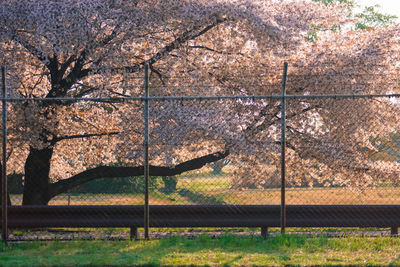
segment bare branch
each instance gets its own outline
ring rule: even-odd
[[[196,49],[203,49],[220,54],[235,55],[245,56],[244,55],[244,54],[240,52],[235,53],[229,52],[219,51],[206,46],[202,46],[196,45],[198,46],[189,46],[189,48]]]
[[[154,68],[152,64],[150,66],[150,70],[157,75],[161,82],[163,86],[166,86],[166,84],[161,73],[156,69]]]

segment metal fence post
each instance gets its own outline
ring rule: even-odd
[[[144,87],[145,91],[144,100],[144,120],[145,124],[144,135],[144,168],[145,190],[145,197],[144,218],[144,232],[145,239],[149,239],[149,99],[148,101],[149,93],[149,67],[147,63],[144,66]]]
[[[1,67],[2,83],[2,98],[3,96],[2,105],[2,171],[2,210],[2,240],[7,244],[8,234],[8,228],[7,207],[8,203],[7,192],[7,186],[6,163],[6,146],[7,126],[6,122],[7,118],[6,109],[6,93],[5,70],[5,66]]]
[[[285,112],[286,84],[287,72],[288,64],[286,61],[284,64],[283,71],[281,97],[281,234],[285,233],[286,223],[286,202],[285,198],[286,182],[285,175],[286,177],[285,159],[286,137],[286,126],[285,121],[286,117]]]

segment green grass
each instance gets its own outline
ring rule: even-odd
[[[0,243],[0,266],[38,266],[55,265],[59,266],[100,265],[208,265],[214,266],[267,265],[361,265],[400,265],[400,239],[389,237],[359,237],[329,238],[325,236],[317,237],[308,237],[304,235],[276,235],[265,240],[258,236],[249,236],[241,237],[227,234],[214,239],[207,235],[202,235],[193,239],[174,237],[157,240],[121,241],[68,241],[11,243],[8,247]]]

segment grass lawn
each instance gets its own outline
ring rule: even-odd
[[[324,236],[316,237],[309,237],[305,235],[276,235],[265,240],[258,236],[237,236],[226,234],[214,239],[207,235],[202,235],[191,239],[175,236],[168,238],[156,240],[122,241],[63,241],[11,243],[7,246],[0,244],[0,266],[50,266],[109,265],[201,265],[220,266],[227,265],[231,266],[252,265],[380,265],[400,265],[400,239],[391,237],[348,237],[332,238]]]
[[[254,189],[249,189],[241,190],[232,188],[232,182],[233,176],[230,174],[219,175],[201,174],[191,175],[182,175],[178,177],[178,184],[175,192],[167,194],[162,191],[163,184],[158,188],[154,190],[150,193],[150,205],[163,205],[186,204],[190,205],[199,204],[228,204],[247,205],[251,204],[260,205],[279,205],[281,200],[281,188]],[[369,188],[363,191],[355,191],[348,188],[332,187],[288,187],[286,191],[286,204],[292,205],[400,205],[400,187],[386,186],[384,187]],[[64,194],[57,196],[50,201],[49,205],[143,205],[144,201],[144,194],[140,193],[127,193],[125,194]],[[22,201],[22,195],[11,195],[12,205],[21,205]]]

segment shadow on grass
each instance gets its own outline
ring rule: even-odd
[[[217,205],[228,204],[221,198],[223,197],[215,196],[209,196],[196,192],[186,189],[181,189],[177,192],[183,197],[185,197],[190,201],[197,204],[208,204]]]

